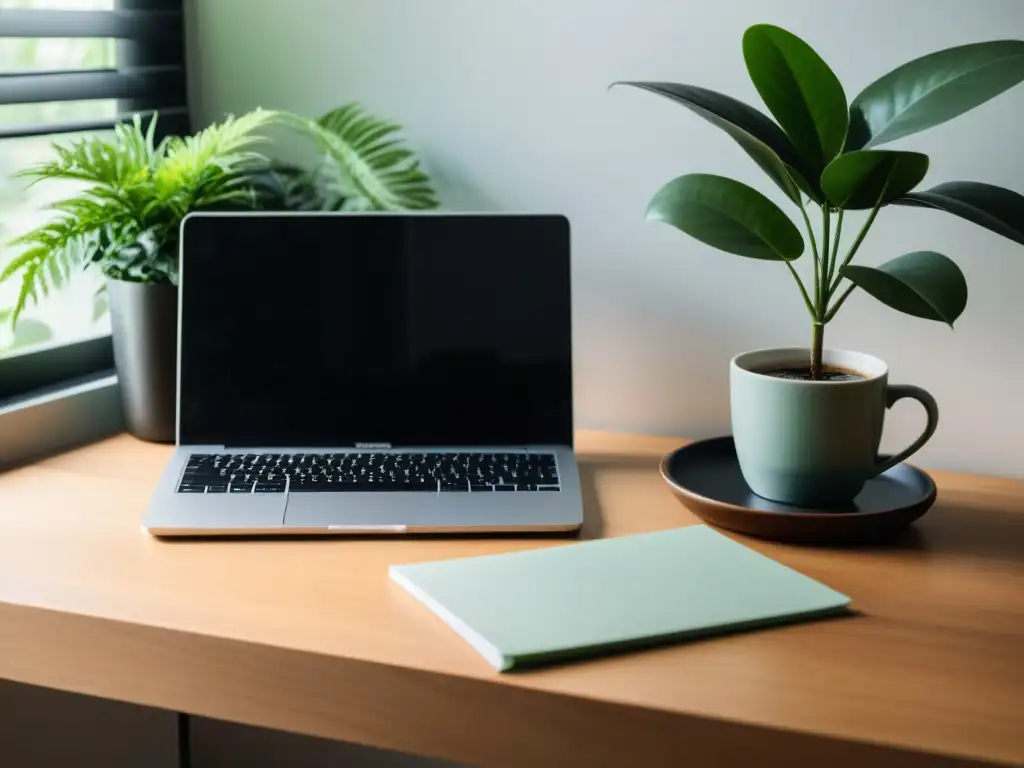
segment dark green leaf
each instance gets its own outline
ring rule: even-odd
[[[968,294],[967,283],[959,267],[947,257],[936,252],[923,251],[909,253],[896,258],[877,268],[855,265],[846,266],[842,271],[843,276],[884,304],[903,313],[952,325],[965,309]]]
[[[772,260],[791,260],[800,256],[804,248],[802,237],[790,219],[772,202],[758,191],[739,182],[723,177],[705,174],[692,174],[677,178],[663,186],[654,196],[647,207],[647,218],[666,222],[706,244],[724,251],[753,258]]]
[[[890,72],[864,89],[851,104],[850,130],[847,150],[878,145],[943,123],[985,102],[1019,83],[1024,77],[1024,41],[1007,40],[976,43],[943,50],[911,61]]]
[[[805,172],[799,155],[787,136],[771,119],[749,105],[718,92],[694,86],[664,82],[621,82],[613,85],[628,85],[660,95],[684,106],[725,132],[738,143],[741,147],[794,202],[801,204],[798,188],[819,203],[824,199],[816,184],[810,182],[817,177]]]
[[[743,36],[743,52],[750,77],[769,110],[788,135],[809,168],[819,172],[841,151],[846,138],[849,117],[845,93],[837,77],[823,60],[807,43],[784,29],[769,24],[759,24],[749,28]]]
[[[863,209],[872,208],[880,201],[884,204],[906,194],[922,180],[927,172],[929,161],[927,156],[919,153],[878,150],[861,150],[842,155],[830,163],[823,172],[821,179],[822,187],[832,205],[846,209]]]
[[[1016,192],[985,183],[965,181],[955,181],[938,185],[930,190],[909,194],[893,202],[899,205],[929,207],[945,211],[970,221],[1018,243],[1024,244],[1024,196]]]

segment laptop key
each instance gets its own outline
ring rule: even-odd
[[[500,492],[504,491],[511,492],[515,492],[515,486],[509,485],[494,485],[494,491]]]
[[[226,493],[228,490],[228,485],[225,483],[213,483],[207,486],[207,493]]]
[[[555,485],[542,485],[537,487],[537,491],[543,491],[556,492],[560,491],[560,487]]]
[[[470,485],[470,490],[473,492],[489,492],[493,491],[493,486],[485,484],[475,483]]]
[[[285,490],[285,484],[276,482],[256,482],[254,489],[254,493],[283,493]]]
[[[252,489],[252,483],[232,483],[229,487],[229,493],[250,493]]]
[[[206,487],[204,484],[188,483],[183,483],[178,486],[178,493],[206,493]]]

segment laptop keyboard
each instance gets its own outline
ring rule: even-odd
[[[286,454],[191,454],[177,489],[178,493],[263,493],[306,492],[556,492],[560,490],[556,461],[554,454],[502,453],[387,453]]]

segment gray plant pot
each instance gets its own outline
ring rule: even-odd
[[[125,421],[128,431],[141,439],[156,442],[173,442],[175,438],[176,412],[176,370],[178,291],[177,286],[162,284],[146,284],[111,279],[107,281],[115,363],[119,380]]]

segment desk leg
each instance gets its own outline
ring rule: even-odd
[[[177,732],[178,764],[179,768],[191,768],[192,763],[191,754],[190,720],[189,715],[182,713],[177,713]]]

